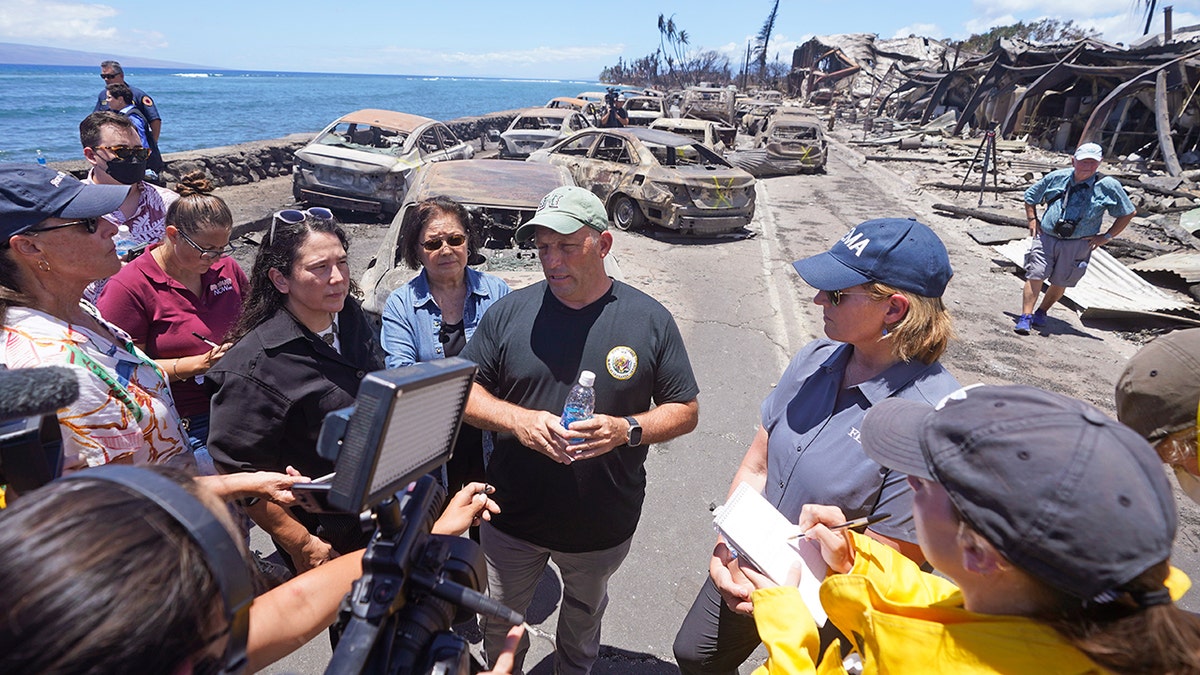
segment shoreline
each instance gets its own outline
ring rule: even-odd
[[[238,144],[163,154],[166,167],[161,175],[168,186],[181,176],[198,169],[206,172],[217,187],[228,187],[248,184],[273,178],[291,175],[295,151],[307,144],[319,131],[294,133],[278,138],[253,141]],[[443,122],[464,142],[482,141],[489,129],[504,130],[521,109],[513,109],[488,113],[484,115],[460,117]],[[49,162],[50,166],[81,178],[88,174],[89,164],[81,157],[73,160]]]

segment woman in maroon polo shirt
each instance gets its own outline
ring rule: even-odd
[[[220,359],[230,345],[222,340],[239,318],[248,283],[246,275],[232,258],[227,257],[231,251],[232,215],[222,199],[211,194],[212,186],[202,171],[186,174],[175,189],[182,196],[167,209],[165,238],[112,277],[96,303],[103,316],[128,332],[136,344],[157,362],[171,380],[171,392],[186,427],[201,473],[214,473],[207,447],[209,419],[209,395],[203,384],[205,373]]]

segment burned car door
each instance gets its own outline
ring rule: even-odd
[[[567,140],[549,155],[551,163],[568,168],[575,180],[577,185],[584,185],[580,181],[582,173],[581,166],[587,162],[587,157],[591,148],[599,134],[591,133],[585,133],[574,138]]]
[[[607,134],[601,134],[591,153],[591,160],[581,169],[584,176],[576,175],[576,183],[587,188],[605,201],[624,182],[628,182],[635,171],[635,154],[623,137]]]
[[[417,143],[418,152],[424,162],[432,162],[443,161],[449,158],[435,124],[424,130],[418,138]]]
[[[439,124],[436,128],[446,154],[446,159],[468,159],[474,156],[473,150],[466,144],[456,137],[452,131],[447,127]]]

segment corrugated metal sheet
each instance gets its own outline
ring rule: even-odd
[[[1138,262],[1130,266],[1131,269],[1143,271],[1163,271],[1173,273],[1181,277],[1189,284],[1194,284],[1200,282],[1200,252],[1189,252],[1179,251]]]
[[[1175,299],[1162,290],[1150,284],[1102,249],[1097,249],[1093,253],[1086,273],[1078,285],[1066,290],[1065,296],[1081,308],[1085,317],[1093,309],[1107,314],[1123,312],[1138,313],[1170,310],[1197,309],[1194,303]],[[993,248],[1003,256],[1022,267],[1031,240],[1026,238]]]

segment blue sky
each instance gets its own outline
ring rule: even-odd
[[[692,0],[688,2],[632,0],[479,2],[474,0],[311,1],[276,2],[211,0],[204,2],[121,0],[97,3],[62,0],[0,0],[0,41],[161,59],[232,69],[539,78],[595,78],[605,65],[646,55],[658,47],[657,17],[662,12],[690,34],[693,48],[725,52],[737,68],[748,40],[757,33],[771,6],[770,0]],[[868,31],[887,38],[915,34],[942,39],[959,39],[993,26],[1050,17],[1097,28],[1109,42],[1126,42],[1139,36],[1142,22],[1134,0],[782,0],[769,54],[790,62],[791,49],[814,35]],[[1174,6],[1176,27],[1200,23],[1200,0],[1165,0]],[[1151,32],[1162,31],[1161,11]]]

